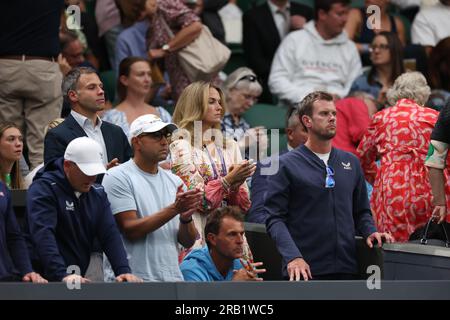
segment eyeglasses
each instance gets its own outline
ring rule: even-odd
[[[334,171],[331,167],[327,165],[326,168],[326,175],[325,184],[325,188],[334,188],[335,184],[335,181],[333,177],[334,175]]]
[[[369,51],[372,52],[376,49],[384,50],[388,50],[389,49],[389,45],[385,44],[375,45],[371,44],[370,46],[369,44]]]
[[[165,131],[156,131],[158,132],[146,133],[140,135],[141,137],[148,136],[157,141],[161,141],[164,136],[168,141],[171,138],[172,134],[172,133]]]

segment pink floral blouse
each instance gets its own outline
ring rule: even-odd
[[[206,221],[207,213],[221,206],[232,205],[240,207],[245,214],[251,206],[248,187],[245,182],[236,190],[228,190],[223,186],[222,179],[229,171],[230,166],[234,164],[239,164],[242,160],[240,151],[238,145],[234,140],[228,141],[229,145],[224,149],[218,147],[213,143],[208,144],[205,148],[199,149],[191,146],[189,142],[181,139],[171,143],[170,148],[172,163],[172,171],[181,178],[189,189],[197,187],[204,191],[203,212],[194,213],[193,218],[201,237],[194,247],[200,246],[204,244],[204,238],[203,231]]]

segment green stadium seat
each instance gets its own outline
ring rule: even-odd
[[[109,71],[104,71],[99,74],[100,78],[103,83],[105,93],[107,98],[112,102],[114,102],[116,91],[116,79],[115,72],[112,70],[107,70]]]
[[[263,126],[269,129],[284,129],[285,125],[285,120],[287,111],[285,108],[279,107],[275,105],[259,103],[251,107],[248,111],[244,113],[244,117],[249,124],[253,127],[259,126]]]
[[[285,149],[287,142],[287,138],[285,132],[285,125],[286,119],[287,109],[279,106],[268,104],[256,104],[251,108],[243,115],[245,120],[249,123],[251,127],[263,126],[267,129],[279,129],[279,146],[280,150]],[[271,140],[270,130],[268,131],[269,141],[269,147],[268,154],[271,155]]]
[[[246,66],[246,60],[245,62],[244,52],[241,44],[227,44],[227,45],[231,51],[231,55],[228,61],[223,70],[226,74],[230,74],[231,73],[238,68]]]

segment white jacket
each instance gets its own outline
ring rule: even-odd
[[[321,90],[344,97],[348,94],[353,82],[363,71],[359,54],[355,45],[344,32],[329,40],[324,40],[318,33],[312,20],[305,25],[304,29],[292,32],[286,36],[278,48],[272,63],[269,79],[269,90],[280,99],[293,103],[299,102],[308,94],[314,91]]]

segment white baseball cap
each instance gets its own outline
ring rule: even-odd
[[[136,137],[143,133],[151,133],[159,131],[164,128],[167,127],[171,133],[177,129],[177,127],[175,124],[163,122],[159,117],[153,114],[147,114],[141,116],[137,118],[131,123],[129,132],[130,138]]]
[[[85,175],[92,176],[105,173],[106,169],[103,160],[103,153],[102,148],[99,143],[92,139],[87,137],[80,137],[73,140],[69,143],[67,147],[64,155],[64,159],[76,163],[80,169]]]

